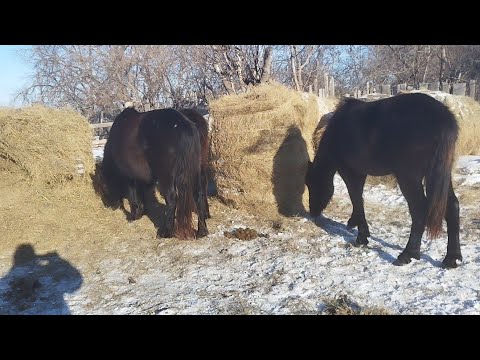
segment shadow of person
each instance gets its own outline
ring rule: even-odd
[[[305,215],[306,213],[302,200],[305,189],[305,177],[309,158],[306,143],[299,128],[293,125],[288,128],[285,138],[274,156],[272,176],[273,193],[276,201],[278,212],[282,215],[288,216]]]
[[[64,299],[64,294],[74,292],[80,288],[83,282],[83,278],[80,272],[67,261],[59,256],[56,251],[40,255],[35,253],[33,246],[29,244],[21,244],[17,248],[13,257],[13,265],[9,272],[0,280],[0,314],[7,315],[21,314],[27,315],[31,314],[42,315],[70,315],[70,310]]]

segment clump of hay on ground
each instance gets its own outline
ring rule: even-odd
[[[254,87],[244,94],[225,96],[210,103],[210,108],[213,119],[211,137],[212,165],[220,199],[229,205],[259,214],[272,214],[293,215],[304,212],[307,198],[304,193],[305,188],[304,181],[308,160],[313,158],[313,151],[311,139],[319,118],[317,98],[314,94],[303,94],[289,89],[279,84],[267,84]]]
[[[31,181],[39,186],[55,184],[78,178],[87,178],[86,174],[92,171],[94,164],[91,147],[92,133],[86,118],[70,109],[54,109],[38,105],[19,109],[7,108],[0,108],[0,156],[14,163],[27,173]]]
[[[362,307],[355,302],[346,295],[342,294],[333,298],[326,299],[325,304],[324,313],[330,315],[392,315],[387,309],[379,307]]]

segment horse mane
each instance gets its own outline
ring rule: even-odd
[[[343,97],[337,105],[334,111],[335,112],[336,112],[344,108],[349,107],[353,105],[364,104],[365,102],[361,100],[355,98],[349,97]]]

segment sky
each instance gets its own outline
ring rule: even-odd
[[[29,74],[31,74],[32,70],[31,66],[25,62],[20,55],[21,50],[30,48],[30,46],[24,45],[0,45],[0,106],[19,106],[22,104],[18,101],[14,103],[14,94],[25,84]]]

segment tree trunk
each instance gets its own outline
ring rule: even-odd
[[[265,50],[264,55],[264,61],[262,69],[262,74],[260,79],[260,83],[262,83],[266,82],[270,79],[271,73],[271,68],[273,56],[272,55],[272,48],[268,46]]]

